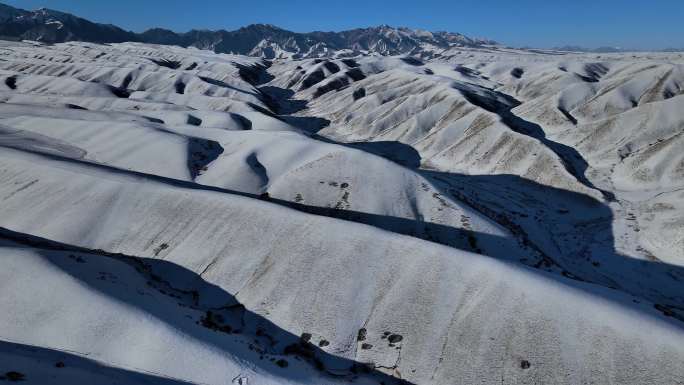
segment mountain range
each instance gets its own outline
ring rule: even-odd
[[[575,45],[567,45],[554,47],[551,50],[572,52],[593,53],[614,53],[637,52],[683,52],[684,50],[683,48],[670,47],[659,50],[649,50],[617,47],[605,46],[595,48],[591,48]]]
[[[377,53],[383,55],[410,54],[428,56],[452,47],[473,47],[497,44],[491,40],[472,38],[458,33],[417,30],[402,27],[397,28],[386,25],[335,32],[321,32],[297,33],[268,24],[253,24],[234,31],[220,30],[192,30],[181,34],[167,29],[153,28],[141,33],[131,32],[110,24],[100,24],[66,13],[45,8],[29,11],[0,4],[0,38],[14,40],[33,40],[50,44],[71,41],[79,41],[99,43],[117,43],[126,41],[200,48],[220,53],[230,53],[269,58],[284,57],[326,57],[345,50],[351,54],[366,53]]]

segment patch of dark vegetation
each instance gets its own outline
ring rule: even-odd
[[[181,66],[181,62],[173,60],[165,59],[150,59],[152,62],[162,67],[164,67],[175,70],[180,68]]]
[[[84,263],[86,262],[84,258],[79,255],[71,254],[69,254],[69,258],[77,262],[78,263]]]
[[[356,363],[352,366],[351,371],[352,373],[357,374],[361,373],[366,374],[371,373],[375,368],[374,364],[372,363]]]
[[[339,201],[335,203],[334,209],[342,210],[348,208],[349,208],[349,197],[350,195],[349,191],[344,191],[343,195],[342,196]]]
[[[158,247],[154,249],[154,252],[155,256],[158,256],[162,251],[167,249],[170,246],[166,243],[163,243],[158,246]]]
[[[209,329],[219,332],[226,333],[230,334],[234,329],[229,325],[224,324],[224,320],[222,316],[213,312],[209,309],[202,318],[201,316],[200,323],[201,325]]]
[[[662,313],[664,315],[668,317],[674,317],[676,314],[669,308],[665,306],[659,304],[655,304],[654,307],[656,309]]]
[[[283,359],[280,359],[275,362],[276,365],[282,368],[284,368],[288,367],[289,364],[287,360]]]
[[[118,279],[119,278],[115,275],[111,273],[104,271],[99,271],[98,274],[97,279],[103,281],[109,281],[107,282],[117,283]]]
[[[365,88],[361,87],[353,92],[352,97],[353,95],[354,100],[358,100],[366,96],[366,92]]]
[[[318,370],[323,371],[325,370],[325,366],[323,362],[317,357],[316,350],[317,349],[314,345],[309,342],[310,339],[310,333],[309,335],[309,339],[300,338],[299,342],[288,345],[284,348],[283,353],[285,355],[289,355],[301,358],[312,363]],[[304,334],[301,336],[304,337]]]
[[[560,274],[567,278],[581,282],[585,282],[585,280],[570,272],[566,270],[562,270]],[[613,288],[614,290],[614,287],[610,287]]]
[[[15,371],[10,371],[3,374],[5,375],[0,376],[0,380],[4,380],[12,382],[17,382],[24,381],[26,378],[25,374]]]
[[[362,341],[366,340],[367,336],[367,330],[364,328],[360,328],[357,334],[357,341]]]
[[[404,337],[398,334],[390,334],[387,338],[390,343],[395,344],[402,341]]]
[[[14,76],[10,76],[5,79],[5,83],[7,87],[13,90],[16,90],[17,86],[16,85],[17,77],[15,74]]]
[[[517,68],[513,68],[510,73],[513,77],[520,79],[524,73],[524,71],[522,68],[516,67]]]

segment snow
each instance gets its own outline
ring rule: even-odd
[[[158,45],[69,43],[45,46],[3,42],[0,89],[0,307],[0,357],[0,376],[11,371],[23,374],[27,383],[184,383],[225,384],[242,375],[254,384],[413,383],[555,383],[671,384],[684,377],[683,289],[684,261],[681,149],[683,58],[677,54],[559,54],[496,48],[452,47],[431,57],[361,55],[352,51],[324,53],[329,59],[296,59],[265,40],[259,45],[273,60]],[[388,38],[433,37],[437,34],[386,27]]]

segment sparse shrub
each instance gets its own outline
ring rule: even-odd
[[[283,359],[280,359],[275,362],[278,367],[284,368],[288,367],[289,364],[288,361],[287,361]]]

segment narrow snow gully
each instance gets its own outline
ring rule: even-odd
[[[489,90],[500,96],[497,98],[486,98],[474,92],[470,92],[466,89],[459,89],[464,97],[471,103],[490,112],[497,114],[503,123],[516,133],[528,136],[537,140],[557,155],[561,160],[566,170],[578,181],[585,186],[593,190],[599,191],[608,202],[613,202],[616,200],[613,193],[596,187],[586,176],[586,172],[588,168],[588,163],[576,149],[558,142],[548,139],[542,127],[537,124],[521,118],[513,113],[512,109],[522,104],[521,102],[509,95],[497,91]],[[510,103],[503,103],[498,100],[500,99],[508,101]]]

